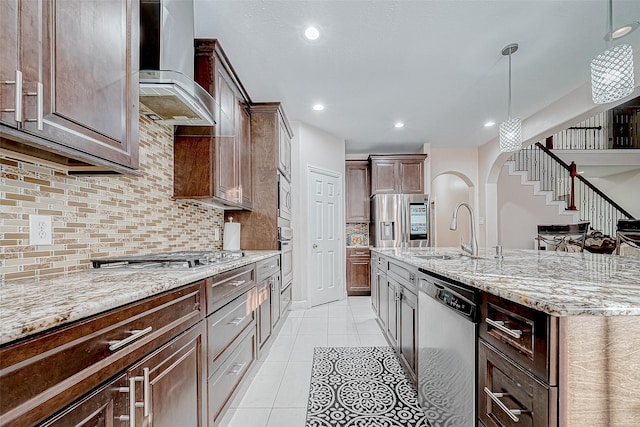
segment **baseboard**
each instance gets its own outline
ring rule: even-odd
[[[307,308],[307,301],[305,300],[301,300],[303,301],[292,301],[290,306],[289,309],[290,310],[306,310]]]

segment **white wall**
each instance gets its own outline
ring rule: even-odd
[[[537,224],[559,224],[577,222],[578,218],[568,214],[560,214],[559,206],[546,204],[546,197],[542,195],[534,195],[534,188],[530,185],[522,185],[520,176],[513,176],[509,175],[507,166],[503,166],[497,184],[497,196],[498,232],[497,243],[506,248],[534,249],[533,239],[537,236]]]
[[[589,169],[587,166],[583,175],[588,180],[611,198],[623,208],[636,218],[640,218],[640,182],[640,169],[620,173],[598,178],[589,176]]]
[[[306,304],[308,300],[307,277],[311,243],[308,231],[307,165],[311,165],[319,168],[336,172],[342,176],[344,185],[345,159],[345,140],[302,122],[291,121],[294,136],[292,142],[292,187],[293,205],[292,226],[294,230],[293,281],[292,297],[295,304]],[[343,281],[345,277],[345,245],[342,243],[339,258],[341,265],[339,277]],[[343,240],[345,235],[344,206],[342,206],[341,218],[338,222],[339,229],[337,235]],[[341,194],[344,201],[344,187]],[[344,289],[344,282],[339,285]]]
[[[431,197],[436,199],[435,208],[432,212],[432,229],[435,236],[434,246],[459,246],[461,236],[468,244],[470,240],[469,213],[464,207],[460,209],[458,219],[458,229],[454,231],[449,230],[453,209],[459,202],[467,202],[474,208],[476,225],[484,219],[479,217],[477,193],[478,183],[478,150],[474,147],[442,148],[424,144],[424,150],[430,154],[427,160],[428,165],[425,169],[428,178]]]
[[[458,247],[460,244],[460,237],[464,238],[466,243],[470,243],[470,229],[469,212],[464,208],[460,208],[458,216],[458,226],[456,232],[449,229],[454,207],[460,202],[470,203],[473,196],[472,190],[463,179],[455,175],[446,173],[437,176],[431,183],[431,195],[435,207],[432,211],[434,246],[441,247]]]

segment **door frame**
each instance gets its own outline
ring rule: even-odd
[[[336,187],[340,193],[338,199],[340,204],[338,208],[338,218],[336,234],[338,236],[337,241],[340,242],[340,250],[337,262],[339,271],[337,279],[340,281],[337,284],[340,290],[340,295],[339,300],[344,300],[346,297],[346,258],[346,250],[343,239],[344,229],[344,178],[342,173],[308,164],[307,163],[306,178],[307,202],[307,213],[311,212],[312,204],[310,195],[311,173],[315,173],[337,179],[338,183]],[[305,265],[310,266],[312,261],[311,236],[313,236],[312,223],[307,220],[307,247],[305,251]],[[307,267],[306,278],[307,308],[313,307],[313,301],[311,269]]]

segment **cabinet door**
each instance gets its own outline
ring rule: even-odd
[[[370,259],[370,279],[372,307],[375,313],[378,314],[379,301],[378,280],[378,274],[377,268],[374,262]]]
[[[24,113],[23,130],[56,143],[133,169],[138,167],[138,110],[139,86],[137,77],[139,44],[138,2],[133,0],[66,0],[62,1],[24,1],[20,3],[22,16],[21,63],[23,75]]]
[[[400,286],[396,281],[388,277],[387,279],[388,285],[388,315],[387,332],[392,341],[395,347],[398,339],[398,307],[399,295],[398,293]]]
[[[175,426],[204,426],[203,391],[205,386],[202,363],[202,322],[186,333],[171,341],[131,368],[128,372],[129,381],[135,388],[135,401],[143,404],[135,406],[135,423],[129,423],[133,426],[176,427]]]
[[[368,162],[347,162],[346,167],[346,222],[370,222],[369,172]]]
[[[399,161],[399,192],[403,194],[424,194],[424,180],[423,161],[418,159],[417,159],[415,160],[403,160]]]
[[[0,122],[13,127],[17,127],[20,119],[20,107],[19,105],[22,100],[19,92],[20,82],[20,66],[18,62],[18,40],[19,35],[18,31],[20,17],[18,4],[18,0],[0,0],[0,29],[0,52],[2,52],[2,59],[0,62]]]
[[[347,283],[347,294],[351,296],[362,295],[371,295],[370,282],[370,267],[369,250],[359,250],[348,248],[347,251],[347,263],[346,267]],[[356,255],[361,252],[362,256]]]
[[[260,283],[257,285],[259,315],[258,316],[258,339],[259,347],[263,346],[271,335],[272,328],[271,313],[271,292],[268,279]]]
[[[417,337],[418,333],[417,329],[418,325],[417,310],[417,296],[403,288],[399,303],[400,307],[399,320],[400,318],[399,333],[399,342],[400,356],[415,376],[416,372],[417,352]]]
[[[397,160],[374,159],[371,163],[371,194],[398,193],[400,189],[396,179],[397,169]]]
[[[238,141],[237,145],[239,153],[239,182],[241,205],[246,208],[250,209],[253,207],[252,182],[252,163],[250,122],[251,122],[248,110],[245,106],[238,102],[237,119],[238,117]]]
[[[274,329],[280,319],[280,297],[281,281],[281,277],[280,272],[270,278],[270,282],[271,312],[271,321],[272,329]]]
[[[385,330],[388,324],[389,318],[389,284],[386,276],[383,272],[379,271],[380,274],[377,277],[377,282],[379,301],[378,314],[384,330]]]
[[[284,124],[281,117],[279,115],[278,124],[278,167],[285,176],[290,180],[291,166],[291,140]]]
[[[60,413],[52,419],[44,422],[41,427],[64,427],[68,426],[85,427],[111,427],[121,425],[129,419],[128,415],[129,411],[129,401],[128,384],[125,373],[119,377],[105,385]]]
[[[219,104],[219,113],[215,133],[215,167],[214,196],[235,203],[239,203],[239,180],[237,151],[236,123],[237,101],[231,82],[225,70],[220,67],[216,67],[216,78],[217,100]]]

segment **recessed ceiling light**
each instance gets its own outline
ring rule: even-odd
[[[495,125],[495,122],[493,121],[487,121],[484,125],[484,127],[491,127]]]
[[[605,40],[608,41],[611,39],[615,40],[623,37],[629,34],[635,30],[640,26],[640,22],[636,21],[625,25],[618,28],[612,31],[611,34],[607,34],[605,37]]]
[[[319,38],[320,34],[319,30],[316,27],[310,26],[305,29],[304,33],[306,38],[310,40],[315,40]]]
[[[396,122],[394,125],[395,128],[400,128],[404,127],[404,123],[402,122]]]
[[[324,105],[320,104],[314,104],[312,108],[316,111],[321,111],[325,109]]]

